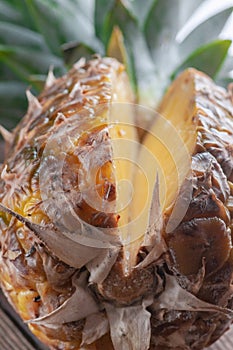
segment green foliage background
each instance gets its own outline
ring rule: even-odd
[[[205,1],[197,0],[60,0],[0,0],[0,123],[11,129],[25,113],[27,106],[25,91],[28,87],[37,95],[43,86],[49,67],[53,67],[56,76],[63,74],[78,58],[84,56],[89,57],[95,52],[105,56],[109,51],[109,44],[114,28],[118,27],[123,35],[122,43],[125,54],[122,59],[126,65],[131,82],[140,102],[149,105],[156,105],[164,90],[172,79],[183,69],[192,65],[219,80],[223,84],[229,83],[230,78],[229,72],[233,67],[232,60],[229,56],[222,67],[231,44],[231,40],[221,40],[218,36],[232,12],[231,5],[220,10],[195,27],[180,44],[176,39],[177,34],[195,11]]]

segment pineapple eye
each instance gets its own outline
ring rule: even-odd
[[[216,218],[197,218],[184,223],[171,234],[168,235],[168,245],[170,249],[173,263],[181,274],[188,276],[189,275],[197,275],[199,270],[202,268],[204,262],[206,277],[222,267],[229,257],[231,249],[231,237],[230,232],[226,227],[225,223],[221,220]]]

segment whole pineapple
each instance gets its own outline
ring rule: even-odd
[[[116,0],[68,0],[64,2],[57,0],[12,1],[2,0],[0,19],[0,60],[4,63],[0,70],[0,108],[1,122],[10,128],[15,115],[19,115],[24,103],[23,96],[28,83],[35,89],[43,85],[45,74],[52,64],[60,74],[66,70],[59,45],[63,45],[65,61],[70,66],[79,58],[96,52],[116,58],[124,63],[125,67],[114,59],[97,57],[87,63],[82,58],[68,73],[57,80],[50,71],[44,90],[37,99],[28,91],[28,112],[11,134],[2,127],[1,132],[6,140],[5,161],[1,169],[0,194],[1,255],[0,262],[2,287],[10,301],[35,334],[53,349],[200,349],[214,342],[231,325],[232,317],[232,181],[232,87],[227,91],[217,86],[204,74],[192,69],[185,70],[170,87],[158,108],[154,109],[170,80],[186,68],[191,66],[203,71],[212,77],[216,76],[231,44],[230,40],[216,40],[232,10],[227,4],[184,35],[184,27],[189,16],[195,17],[195,11],[203,1],[169,0],[145,0],[142,8],[140,1]],[[229,80],[232,63],[229,59],[216,78],[226,85]],[[153,106],[153,110],[133,103]]]
[[[232,179],[233,161],[232,157],[233,119],[232,92],[218,87],[204,74],[191,69],[181,74],[168,90],[159,107],[159,112],[175,130],[191,158],[191,169],[181,167],[185,159],[175,159],[175,165],[169,160],[160,140],[153,135],[158,129],[165,138],[168,130],[161,129],[161,120],[157,117],[142,139],[138,139],[135,108],[112,110],[112,106],[133,106],[133,97],[123,66],[113,59],[97,57],[86,63],[81,59],[68,74],[56,80],[50,73],[45,89],[37,99],[28,92],[29,106],[27,114],[8,138],[7,152],[1,175],[1,281],[4,292],[34,333],[53,349],[147,349],[201,349],[215,341],[230,325],[232,318],[232,274],[233,270],[231,233],[232,223]],[[135,172],[131,165],[118,160],[121,144],[125,153],[147,169],[148,165],[143,149],[147,150],[161,161],[160,168],[150,164],[147,181],[155,188],[146,199],[140,192],[146,192],[140,172]],[[133,183],[135,194],[129,206],[130,211],[118,209],[117,204],[125,198],[117,183],[124,177]],[[167,194],[162,202],[159,169],[162,169],[168,182]],[[183,170],[182,186],[177,193],[174,166]],[[103,210],[87,199],[92,195],[99,196]],[[132,214],[136,218],[137,234],[131,229]],[[186,200],[187,204],[182,217],[177,213]],[[146,207],[145,215],[138,212],[143,202]],[[174,138],[173,146],[176,153],[177,144]],[[125,226],[129,228],[125,235]]]

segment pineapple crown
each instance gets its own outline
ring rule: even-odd
[[[96,53],[115,57],[124,63],[139,103],[154,107],[171,80],[182,70],[191,66],[203,71],[225,86],[231,79],[230,72],[233,68],[233,64],[230,55],[227,55],[232,41],[221,38],[220,34],[232,12],[233,2],[229,1],[218,3],[214,0],[205,1],[201,0],[192,1],[180,0],[91,0],[84,1],[78,0],[25,0],[21,1],[13,0],[2,0],[0,6],[0,59],[2,63],[0,70],[0,123],[7,127],[13,127],[21,116],[25,113],[27,103],[24,92],[29,85],[37,94],[44,84],[48,70],[51,66],[57,75],[64,73],[73,63],[81,57],[88,57]]]

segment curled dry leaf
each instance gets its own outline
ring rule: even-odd
[[[100,310],[100,306],[96,302],[93,297],[88,291],[86,287],[87,281],[87,272],[82,272],[79,277],[77,274],[72,277],[73,285],[75,289],[74,292],[69,299],[66,300],[61,306],[45,316],[34,319],[27,322],[30,323],[42,325],[49,327],[56,327],[57,324],[63,324],[71,322],[78,321],[84,319],[88,316],[96,313]]]
[[[116,308],[110,304],[105,304],[105,306],[109,320],[111,337],[114,347],[114,349],[119,350],[125,349],[126,350],[146,350],[149,348],[150,336],[151,332],[150,319],[151,315],[146,309],[145,302],[141,305],[121,308]]]
[[[0,204],[0,209],[12,215],[27,226],[45,245],[50,251],[62,261],[68,265],[74,267],[79,268],[83,266],[91,260],[95,258],[100,253],[101,249],[89,247],[84,246],[78,243],[67,237],[62,233],[54,228],[53,225],[45,226],[38,225],[31,222],[26,218],[6,207]]]
[[[45,88],[49,88],[55,84],[56,78],[54,75],[53,71],[53,67],[50,67],[46,80],[45,84]]]
[[[29,116],[33,119],[37,118],[41,113],[42,111],[42,107],[40,103],[36,97],[29,91],[31,90],[28,90],[27,89],[26,94],[28,101],[28,110],[27,112]]]
[[[100,312],[95,314],[91,314],[91,315],[86,317],[84,328],[82,332],[82,343],[81,345],[94,343],[97,340],[107,333],[108,333],[109,329],[109,322],[106,316],[103,312],[101,314]]]
[[[119,248],[114,248],[112,249],[102,249],[102,252],[95,258],[86,264],[87,268],[90,273],[89,282],[92,283],[101,283],[105,280],[112,268],[112,267],[116,261],[117,258],[120,250]]]
[[[232,318],[233,312],[231,309],[228,309],[208,303],[203,301],[199,299],[191,293],[181,287],[174,276],[166,275],[166,285],[163,293],[155,300],[152,307],[158,310],[165,309],[169,310],[188,311],[205,311],[216,312],[224,314],[227,318]]]

